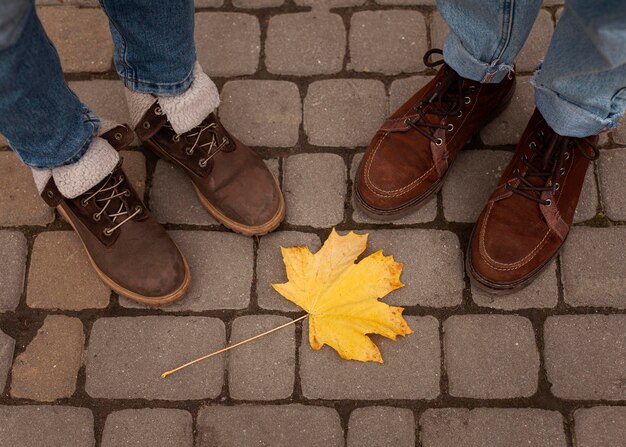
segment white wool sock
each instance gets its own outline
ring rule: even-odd
[[[132,91],[128,89],[125,90],[127,102],[130,114],[132,127],[136,127],[140,120],[156,99],[177,134],[183,134],[197,126],[211,113],[219,106],[220,100],[217,88],[209,76],[204,73],[200,64],[196,62],[193,71],[193,80],[189,89],[183,93],[169,96],[162,95],[154,96],[150,94]]]

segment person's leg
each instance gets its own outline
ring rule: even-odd
[[[449,33],[444,44],[444,60],[462,77],[482,82],[500,82],[513,67],[514,62],[525,42],[540,10],[542,0],[437,0],[437,7],[449,27]]]
[[[610,0],[599,2],[591,2],[583,0],[567,0],[544,61],[533,77],[536,104],[543,117],[554,131],[563,136],[586,137],[617,126],[617,121],[626,108],[626,0]]]

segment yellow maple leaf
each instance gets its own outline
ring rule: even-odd
[[[400,280],[403,264],[394,261],[393,256],[384,256],[381,250],[355,263],[366,247],[368,235],[358,235],[352,232],[342,237],[334,229],[322,247],[315,255],[305,246],[281,248],[288,278],[288,283],[271,285],[276,291],[309,313],[309,341],[312,348],[318,350],[326,344],[335,349],[343,359],[383,362],[380,350],[366,334],[378,334],[394,340],[397,335],[407,335],[413,332],[402,316],[403,308],[391,306],[378,300],[394,290],[404,286]]]

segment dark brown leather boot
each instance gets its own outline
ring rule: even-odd
[[[121,160],[115,170],[91,190],[73,199],[67,199],[60,194],[52,178],[48,182],[42,194],[43,199],[51,206],[56,207],[61,215],[69,222],[79,235],[91,263],[102,280],[117,293],[130,299],[148,305],[159,306],[171,303],[183,297],[190,284],[190,272],[186,261],[170,237],[151,215],[123,172]],[[101,136],[118,150],[133,141],[133,132],[127,126],[118,126]]]
[[[441,54],[441,50],[430,50],[424,57],[425,64],[430,67],[442,65],[437,75],[392,115],[375,135],[363,158],[357,174],[354,191],[355,202],[370,216],[382,220],[395,219],[420,207],[440,189],[445,176],[461,149],[471,137],[506,107],[514,93],[515,81],[513,72],[498,84],[485,84],[462,78],[442,61],[429,62],[431,54]]]
[[[503,294],[515,291],[528,285],[557,254],[565,241],[570,230],[589,163],[598,157],[597,136],[582,139],[560,136],[549,127],[537,110],[535,110],[510,162],[475,226],[466,257],[466,265],[470,278],[475,285],[490,292]]]
[[[265,234],[275,229],[283,219],[285,214],[284,200],[278,183],[263,161],[258,155],[227,132],[213,112],[197,127],[182,135],[176,134],[156,101],[141,119],[135,130],[142,142],[159,156],[181,168],[190,178],[201,203],[214,218],[233,231],[249,236]]]

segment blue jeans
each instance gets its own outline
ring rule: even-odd
[[[66,85],[57,53],[44,31],[35,11],[34,0],[0,0],[0,131],[7,139],[11,147],[26,164],[36,168],[51,168],[74,163],[84,154],[99,126],[99,120]],[[194,40],[194,0],[99,0],[109,19],[111,32],[115,46],[115,64],[117,72],[127,88],[140,92],[164,95],[182,93],[190,87],[196,55]]]
[[[626,110],[626,0],[565,0],[565,7],[543,62],[537,69],[532,79],[535,90],[535,102],[541,114],[553,130],[562,135],[576,137],[595,135],[606,129],[617,127],[617,120]],[[499,82],[513,67],[514,61],[527,38],[542,5],[542,0],[437,0],[438,10],[451,28],[444,45],[444,60],[462,76],[476,81]]]

